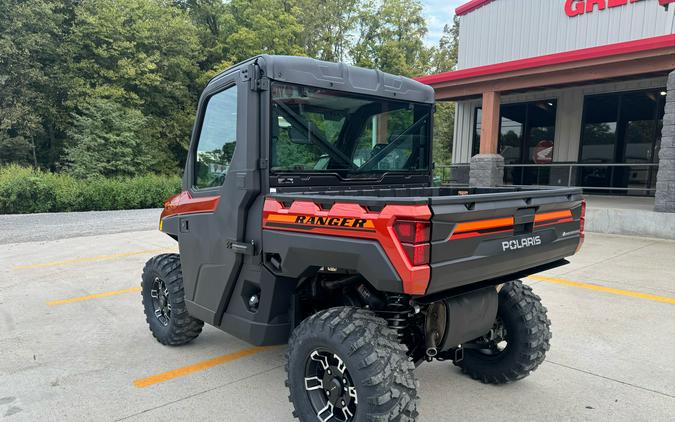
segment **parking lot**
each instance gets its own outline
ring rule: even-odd
[[[154,254],[176,250],[175,241],[153,229],[68,238],[48,237],[14,244],[10,238],[0,245],[0,414],[8,420],[186,420],[279,421],[292,420],[284,382],[283,355],[286,347],[255,348],[212,327],[206,327],[200,337],[188,345],[175,348],[162,346],[153,339],[146,325],[140,301],[139,284],[143,263]],[[417,371],[420,387],[420,421],[471,420],[630,420],[659,421],[673,420],[675,404],[675,241],[590,234],[581,253],[571,259],[572,264],[527,279],[548,307],[553,331],[552,346],[545,362],[533,375],[515,384],[497,387],[483,385],[462,375],[451,363],[443,362],[422,365]]]

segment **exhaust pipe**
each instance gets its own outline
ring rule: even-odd
[[[438,339],[438,332],[434,331],[429,333],[425,336],[426,350],[426,355],[431,358],[435,357],[438,353],[437,345]]]
[[[437,302],[430,305],[427,309],[425,320],[425,343],[427,360],[430,360],[438,355],[438,347],[446,328],[446,316],[445,305],[441,302]]]

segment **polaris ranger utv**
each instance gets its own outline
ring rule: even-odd
[[[584,236],[584,203],[579,188],[456,188],[432,186],[431,152],[434,93],[430,87],[409,79],[377,71],[297,57],[259,56],[233,66],[211,80],[201,96],[183,180],[183,192],[166,201],[159,229],[178,241],[180,254],[161,254],[148,261],[142,275],[142,297],[150,331],[162,345],[180,345],[197,338],[205,322],[255,345],[288,344],[286,372],[294,414],[303,421],[415,420],[417,396],[414,368],[424,361],[449,360],[473,378],[497,385],[521,379],[542,364],[551,337],[546,310],[537,295],[517,278],[565,264],[564,258],[578,251]]]

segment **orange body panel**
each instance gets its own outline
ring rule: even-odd
[[[187,214],[209,212],[214,212],[219,202],[220,196],[194,197],[188,191],[184,191],[171,197],[164,203],[164,207],[160,219],[170,216],[182,214]]]
[[[267,197],[264,205],[263,216],[263,229],[299,232],[333,236],[350,237],[375,240],[379,243],[402,280],[404,293],[414,295],[422,295],[426,292],[430,277],[430,265],[413,266],[395,234],[393,226],[396,219],[421,220],[430,220],[431,212],[427,205],[387,205],[379,212],[370,211],[357,204],[349,203],[335,203],[330,209],[324,210],[311,201],[295,200],[287,209],[281,202]]]

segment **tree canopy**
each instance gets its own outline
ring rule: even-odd
[[[458,20],[446,28],[438,46],[427,46],[424,41],[427,31],[420,0],[36,0],[0,0],[0,164],[16,163],[54,171],[67,171],[78,177],[156,173],[177,174],[183,166],[199,93],[212,76],[234,63],[259,53],[303,55],[331,61],[342,61],[407,76],[415,76],[452,69],[456,61]],[[436,118],[439,159],[447,162],[452,134],[452,106],[440,105],[443,119]]]

